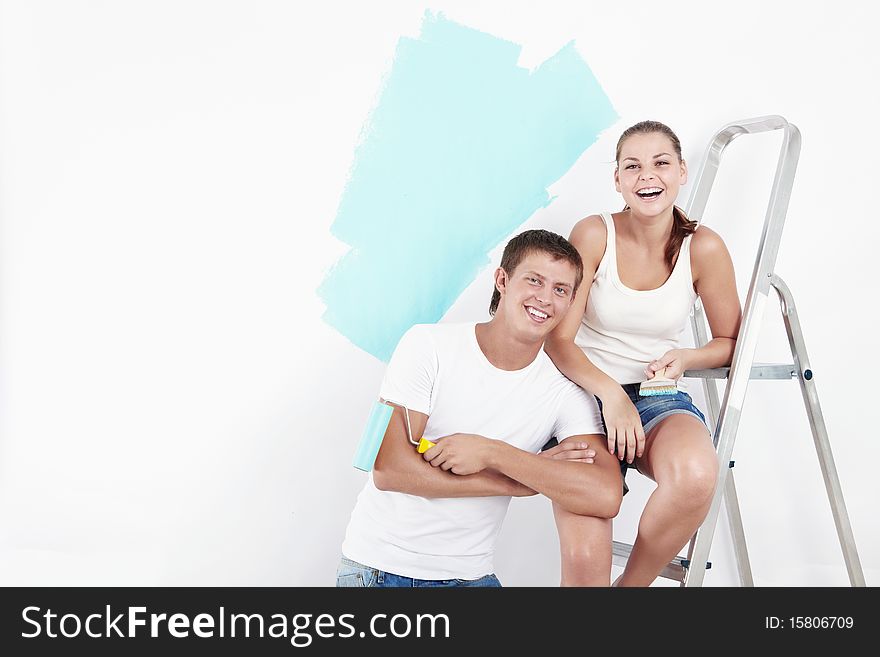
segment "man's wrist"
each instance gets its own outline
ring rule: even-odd
[[[538,493],[525,485],[510,479],[511,483],[511,487],[510,496],[515,497],[528,497],[533,496]]]
[[[505,448],[509,446],[502,441],[486,438],[487,442],[487,458],[486,467],[500,472],[504,474],[501,470],[501,462],[502,464]]]

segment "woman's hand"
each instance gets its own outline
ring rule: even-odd
[[[635,457],[641,457],[644,451],[645,437],[639,414],[634,405],[622,388],[618,388],[615,393],[602,400],[602,414],[606,425],[608,450],[612,455],[616,452],[619,460],[626,458],[627,463],[632,463]]]
[[[666,352],[664,355],[648,364],[645,371],[646,377],[650,380],[656,375],[658,371],[665,369],[664,377],[669,379],[676,380],[680,378],[688,367],[689,356],[693,349],[676,349]]]

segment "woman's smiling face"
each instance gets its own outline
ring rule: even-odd
[[[687,180],[687,169],[685,163],[680,159],[670,138],[659,132],[633,134],[622,143],[617,168],[614,175],[616,190],[621,193],[627,205],[632,209],[642,215],[651,216],[661,214],[673,206],[680,188]]]

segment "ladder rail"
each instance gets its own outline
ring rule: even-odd
[[[734,554],[737,565],[740,587],[753,587],[754,583],[745,538],[733,473],[729,471],[724,495],[725,507],[728,519],[734,550]]]
[[[770,286],[769,279],[777,256],[799,156],[801,140],[799,130],[780,116],[768,116],[728,124],[719,131],[708,147],[707,155],[697,177],[697,182],[686,210],[688,216],[702,216],[725,149],[736,138],[744,134],[754,134],[783,129],[783,138],[755,264],[723,400],[718,409],[713,440],[717,450],[719,472],[717,485],[707,517],[693,538],[691,566],[683,582],[683,586],[701,586],[705,575],[705,567],[724,494],[736,431],[738,427],[756,349],[759,330]],[[708,341],[705,317],[701,303],[694,311],[693,323],[699,347]],[[718,399],[714,384],[704,378],[704,389],[708,400]],[[743,529],[732,524],[735,542],[745,545]],[[737,563],[741,580],[746,565]]]
[[[798,378],[808,417],[827,493],[851,585],[862,587],[866,586],[863,572],[856,548],[854,536],[846,508],[824,420],[819,403],[815,382],[809,361],[793,297],[788,287],[780,277],[772,275],[771,284],[778,294],[787,334],[797,369]]]

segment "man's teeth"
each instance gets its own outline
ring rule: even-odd
[[[536,309],[531,307],[527,307],[528,312],[532,315],[541,319],[545,319],[549,316],[547,314],[540,311]]]

